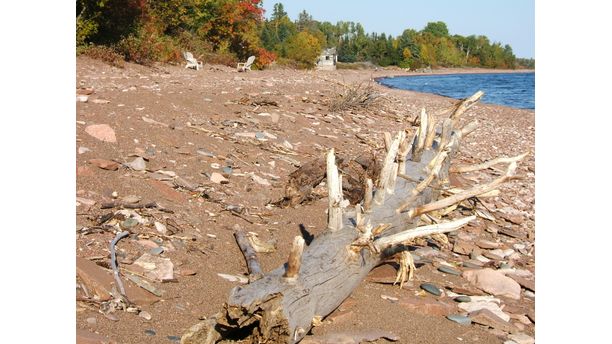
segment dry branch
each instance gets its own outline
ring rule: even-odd
[[[501,177],[487,184],[475,186],[473,188],[443,199],[407,210],[409,218],[413,218],[422,214],[433,211],[445,208],[469,198],[488,193],[496,188],[503,183],[509,180],[514,176],[517,166],[516,162],[512,162],[509,166],[504,176]]]
[[[243,231],[237,229],[234,233],[235,239],[246,261],[249,275],[249,281],[252,282],[262,277],[263,277],[263,272],[259,263],[257,255],[254,249]]]
[[[516,162],[521,160],[527,156],[528,152],[514,157],[497,158],[480,164],[470,165],[459,165],[451,166],[450,172],[460,173],[471,172],[486,169],[498,164]]]

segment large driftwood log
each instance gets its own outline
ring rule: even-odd
[[[488,192],[503,180],[472,190],[447,201],[439,200],[441,190],[447,187],[450,161],[459,146],[462,137],[474,129],[472,124],[463,128],[458,127],[459,117],[481,97],[483,93],[479,92],[457,105],[455,112],[436,129],[428,126],[434,126],[434,119],[423,111],[421,115],[421,126],[409,141],[402,130],[386,144],[387,152],[377,183],[366,181],[364,201],[353,209],[348,209],[342,195],[342,178],[337,169],[333,149],[329,151],[326,159],[329,197],[328,229],[305,247],[301,237],[296,237],[287,263],[244,286],[234,287],[222,311],[211,318],[192,327],[181,339],[183,344],[214,343],[226,340],[241,340],[254,343],[295,343],[300,341],[312,327],[312,323],[328,315],[343,302],[374,267],[383,260],[405,249],[404,243],[413,238],[456,230],[474,218],[474,216],[439,224],[416,228],[419,215],[482,192]]]

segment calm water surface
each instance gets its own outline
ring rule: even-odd
[[[485,94],[480,102],[501,105],[525,109],[535,109],[535,72],[527,73],[502,73],[466,74],[403,76],[378,79],[380,83],[388,87],[435,94],[458,99],[462,99],[470,96],[481,89]]]

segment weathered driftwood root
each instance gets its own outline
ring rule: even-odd
[[[240,340],[253,343],[295,343],[300,341],[312,327],[312,323],[328,315],[342,303],[374,267],[387,258],[406,249],[406,242],[416,237],[437,235],[457,229],[474,219],[474,216],[417,228],[419,219],[415,214],[422,214],[491,190],[513,175],[516,162],[512,161],[509,172],[499,180],[438,201],[442,190],[448,187],[448,174],[451,159],[458,149],[461,138],[476,127],[472,123],[462,128],[458,127],[459,117],[481,97],[480,92],[457,105],[455,112],[435,129],[434,118],[422,111],[421,126],[409,143],[403,130],[393,137],[387,135],[387,154],[377,182],[365,181],[363,202],[353,208],[348,208],[342,194],[342,178],[337,169],[333,149],[328,154],[326,160],[329,198],[327,230],[304,248],[304,240],[296,237],[287,263],[247,285],[234,287],[221,312],[206,321],[196,325],[182,337],[182,343],[215,343],[226,340]],[[409,276],[408,271],[403,271],[398,278],[399,283]],[[409,257],[404,257],[405,265],[410,266]]]

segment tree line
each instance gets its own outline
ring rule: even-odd
[[[76,43],[79,51],[105,51],[139,63],[181,61],[181,51],[188,50],[208,62],[232,64],[251,55],[257,56],[256,63],[261,68],[273,62],[306,68],[312,67],[323,48],[336,47],[339,62],[361,62],[368,61],[381,66],[395,65],[403,68],[442,67],[457,67],[462,66],[496,68],[534,67],[536,61],[516,58],[510,45],[490,41],[486,36],[480,35],[463,36],[450,34],[445,22],[429,22],[423,30],[406,29],[397,38],[383,33],[366,33],[362,24],[349,21],[341,21],[334,24],[327,21],[318,21],[305,11],[301,12],[295,21],[291,20],[281,3],[276,3],[269,19],[265,18],[261,0],[170,0],[162,1],[140,0],[76,0]]]

